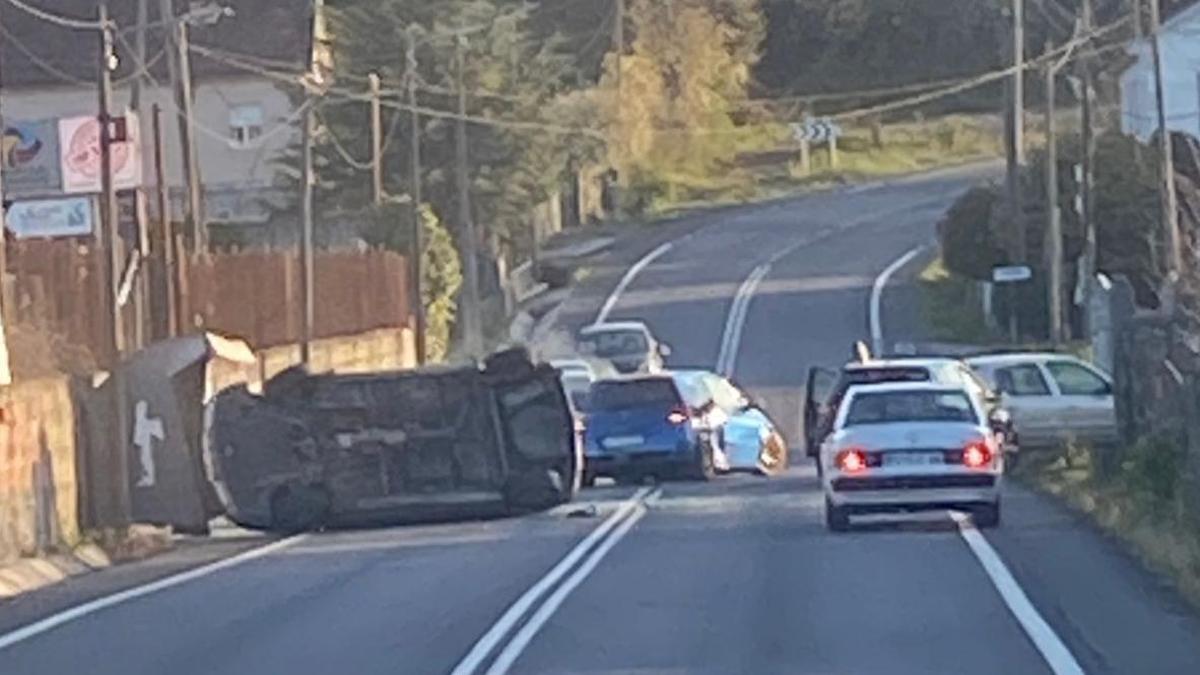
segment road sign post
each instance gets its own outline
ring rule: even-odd
[[[1019,342],[1019,322],[1017,308],[1017,285],[1026,282],[1032,278],[1032,271],[1030,267],[1023,265],[1013,265],[1011,266],[1000,266],[993,268],[992,277],[993,283],[1001,285],[1007,288],[1006,294],[1008,307],[1009,318],[1010,340],[1015,344]]]
[[[793,136],[800,145],[800,150],[802,170],[807,176],[811,171],[811,142],[825,142],[829,153],[829,164],[832,169],[838,166],[837,139],[843,133],[841,128],[834,122],[828,118],[807,118],[801,123],[794,123],[790,125]]]

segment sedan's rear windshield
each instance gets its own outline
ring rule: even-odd
[[[589,334],[581,337],[580,342],[583,351],[602,358],[610,358],[625,355],[644,354],[648,349],[648,345],[645,335],[640,331],[635,330],[619,331],[615,330]]]
[[[847,370],[844,375],[844,380],[847,385],[893,382],[925,382],[930,381],[931,377],[928,369],[921,367],[882,367]]]
[[[680,404],[679,395],[672,381],[665,379],[647,379],[649,380],[600,382],[592,386],[589,404],[590,411],[618,410],[643,407],[666,408]]]
[[[963,392],[915,391],[895,391],[891,392],[862,392],[855,395],[846,414],[844,426],[853,426],[909,422],[976,422],[976,414],[968,397]]]

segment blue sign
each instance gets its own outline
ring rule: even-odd
[[[41,121],[11,122],[0,131],[0,169],[3,173],[4,196],[9,199],[18,199],[32,197],[47,197],[62,193],[62,178],[60,162],[58,125],[54,119]]]
[[[88,197],[74,197],[61,199],[12,202],[6,213],[6,224],[9,231],[18,239],[27,238],[90,236],[93,230],[93,216],[92,199]]]

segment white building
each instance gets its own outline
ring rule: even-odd
[[[313,55],[314,43],[325,46],[320,0],[219,0],[234,13],[211,23],[200,23],[190,26],[196,140],[207,219],[211,222],[249,227],[267,222],[270,212],[266,204],[280,200],[276,161],[298,133],[297,91],[281,89],[277,77],[251,71],[257,66],[276,73],[303,73]],[[99,37],[95,30],[68,28],[33,16],[10,3],[0,2],[0,111],[7,127],[18,122],[97,114],[96,74]],[[182,213],[184,198],[179,116],[172,93],[159,0],[146,0],[149,12],[145,65],[148,72],[141,109],[145,185],[152,191],[154,179],[150,110],[153,103],[161,106],[166,148],[166,172],[176,219]],[[138,60],[134,51],[137,0],[109,3],[117,30],[116,51],[120,64],[115,74],[114,114],[128,108]],[[55,14],[95,20],[95,0],[38,0],[37,7]],[[176,17],[203,3],[173,0]]]
[[[1163,23],[1160,44],[1163,66],[1165,107],[1168,127],[1174,131],[1188,133],[1200,139],[1200,1],[1179,12]],[[1122,75],[1120,85],[1121,89],[1122,131],[1147,141],[1158,129],[1153,57],[1149,41],[1142,39],[1130,44],[1129,52],[1135,61]]]

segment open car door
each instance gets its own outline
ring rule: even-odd
[[[834,371],[819,367],[809,368],[806,384],[803,408],[803,426],[806,456],[817,457],[821,445],[820,430],[823,426],[821,418],[833,412],[827,410],[828,401],[837,384],[838,374]]]

